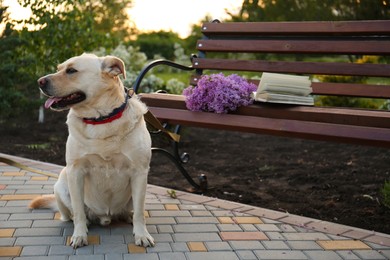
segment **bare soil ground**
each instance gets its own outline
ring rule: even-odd
[[[390,209],[381,204],[382,197],[380,191],[386,180],[390,180],[390,150],[381,148],[268,136],[194,128],[184,128],[182,134],[181,152],[188,152],[192,158],[185,167],[195,179],[201,174],[206,174],[210,188],[205,195],[262,207],[344,224],[390,234]],[[38,124],[34,118],[0,121],[0,152],[63,165],[67,132],[65,121],[66,113],[47,112],[45,124]],[[153,156],[151,171],[149,177],[149,183],[180,190],[187,190],[191,187],[187,182],[164,156],[158,154]],[[165,145],[166,141],[154,138],[154,143]]]

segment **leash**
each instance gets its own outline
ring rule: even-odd
[[[35,173],[58,179],[58,175],[51,173],[47,172],[32,168],[23,164],[22,164],[10,159],[2,157],[0,157],[0,162],[4,163],[8,165],[13,166],[26,171]]]
[[[159,130],[165,134],[174,141],[178,143],[179,141],[180,143],[180,135],[172,132],[166,129],[161,123],[153,114],[149,109],[145,115],[144,113],[144,120],[156,129]],[[126,89],[127,95],[128,95],[130,99],[135,93],[134,89],[130,88],[131,89]]]

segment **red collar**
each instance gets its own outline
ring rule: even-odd
[[[83,122],[87,124],[96,125],[110,123],[115,120],[121,118],[126,107],[128,99],[129,99],[129,96],[126,92],[126,96],[125,101],[121,106],[114,109],[110,114],[106,116],[102,116],[98,118],[83,118]]]

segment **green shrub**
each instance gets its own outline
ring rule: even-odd
[[[383,188],[382,187],[381,191],[383,198],[383,203],[386,207],[390,208],[390,181],[386,181]]]

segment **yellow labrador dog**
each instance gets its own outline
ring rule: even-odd
[[[43,196],[32,201],[30,208],[39,208],[50,207],[59,209],[63,221],[74,220],[74,231],[70,244],[75,248],[87,245],[87,225],[91,222],[98,222],[103,225],[109,225],[112,219],[124,219],[133,223],[133,230],[136,245],[149,246],[154,246],[154,240],[146,229],[144,214],[144,207],[148,173],[151,156],[151,140],[144,121],[143,116],[147,111],[147,107],[135,97],[130,97],[126,94],[122,83],[118,76],[125,73],[124,63],[118,58],[112,56],[100,57],[90,54],[83,55],[71,58],[58,66],[58,72],[43,77],[38,80],[41,92],[48,97],[44,107],[56,110],[70,109],[67,119],[69,134],[66,146],[66,166],[61,172],[59,178],[54,187],[54,195]]]

